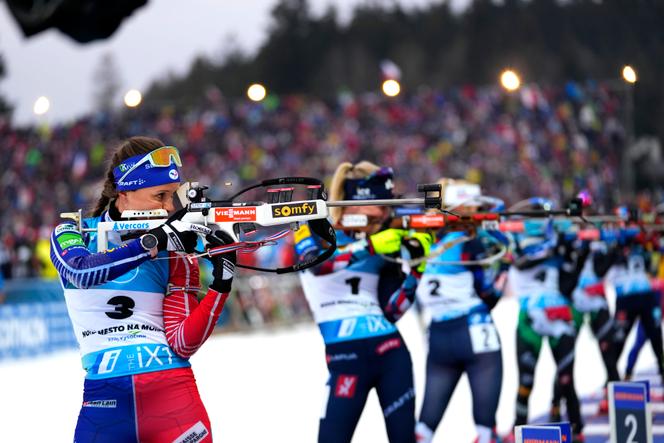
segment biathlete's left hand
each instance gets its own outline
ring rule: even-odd
[[[383,255],[392,254],[398,252],[401,246],[401,242],[406,235],[408,231],[403,229],[389,228],[369,236],[369,245],[370,243],[372,253],[379,254],[385,254]]]
[[[185,207],[170,216],[163,225],[157,227],[148,232],[157,238],[157,249],[160,251],[173,251],[190,253],[195,251],[198,238],[198,233],[203,234],[208,234],[212,231],[205,226],[187,222],[183,222],[181,219],[187,212]]]

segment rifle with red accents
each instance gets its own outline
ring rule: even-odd
[[[536,219],[549,219],[557,217],[568,220],[575,217],[582,217],[580,201],[572,200],[566,209],[558,210],[547,209],[537,210],[518,210],[487,212],[476,211],[470,212],[458,212],[446,209],[424,213],[420,211],[401,208],[395,210],[387,226],[393,228],[421,230],[426,231],[444,229],[451,231],[465,231],[474,232],[479,229],[509,232],[523,232],[529,220]],[[372,220],[366,216],[353,214],[341,218],[338,227],[342,229],[350,229],[361,230],[371,224]],[[508,220],[512,217],[521,217],[521,220]]]
[[[189,228],[204,238],[223,230],[234,239],[234,243],[207,249],[191,256],[215,255],[234,250],[241,252],[251,252],[263,246],[273,245],[277,240],[298,229],[301,223],[308,223],[312,233],[324,240],[327,246],[319,256],[290,266],[272,269],[243,265],[238,266],[260,271],[282,273],[295,272],[315,266],[330,257],[336,249],[336,238],[334,230],[328,221],[329,207],[414,205],[426,208],[441,208],[440,190],[433,192],[437,185],[422,185],[418,187],[424,194],[424,198],[376,200],[327,201],[327,195],[322,181],[309,177],[285,177],[265,180],[246,188],[224,200],[211,200],[204,194],[208,188],[197,183],[186,183],[181,186],[177,194],[180,206],[186,210],[180,221],[188,224]],[[66,218],[73,218],[77,223],[81,232],[92,231],[97,232],[98,250],[103,251],[108,248],[108,234],[118,230],[123,240],[138,236],[164,223],[168,215],[166,211],[162,209],[150,211],[124,211],[120,221],[99,222],[95,229],[82,227],[82,212],[60,214]],[[249,239],[259,228],[282,229],[259,240]],[[253,190],[266,192],[267,200],[241,200]],[[293,199],[304,191],[302,199]]]

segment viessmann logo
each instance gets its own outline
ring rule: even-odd
[[[275,206],[272,207],[272,216],[276,218],[283,217],[297,216],[317,214],[317,207],[315,203],[303,202],[304,203],[291,204],[287,204]]]
[[[256,221],[256,207],[242,207],[240,208],[215,208],[215,222],[227,222],[231,221],[235,222],[246,221]]]

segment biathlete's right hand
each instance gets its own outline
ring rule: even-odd
[[[181,219],[187,212],[186,207],[173,213],[164,224],[149,231],[149,233],[155,235],[158,241],[157,249],[160,251],[174,251],[190,253],[194,251],[197,243],[198,237],[197,233],[208,234],[212,231],[204,226],[181,221]]]

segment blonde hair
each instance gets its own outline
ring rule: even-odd
[[[331,201],[341,200],[345,199],[344,186],[345,179],[359,179],[367,177],[381,168],[372,162],[362,160],[356,164],[345,162],[341,163],[337,168],[333,176],[329,189],[329,195]],[[334,224],[338,223],[344,209],[336,206],[330,209],[330,215]]]
[[[447,188],[453,186],[477,185],[477,184],[464,179],[458,179],[446,178],[444,177],[439,179],[436,183],[441,184],[441,194],[443,201],[443,207],[449,206],[448,202],[444,202],[445,199]]]
[[[457,185],[467,185],[474,184],[464,179],[455,179],[443,177],[443,178],[438,179],[436,183],[441,185],[441,191],[444,196],[445,191],[448,186]]]

